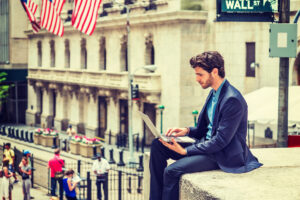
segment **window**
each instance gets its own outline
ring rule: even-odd
[[[87,40],[83,39],[81,41],[81,69],[87,69],[87,52],[86,45],[86,41]]]
[[[70,51],[69,40],[65,40],[65,68],[70,68]]]
[[[52,39],[50,42],[50,61],[51,63],[50,62],[50,67],[55,67],[55,43]]]
[[[0,43],[0,64],[9,64],[10,60],[9,62],[9,1],[7,0],[3,0],[1,1],[0,2]]]
[[[106,41],[104,37],[103,36],[100,40],[100,50],[99,55],[100,53],[99,68],[101,70],[106,70]]]
[[[152,42],[146,46],[146,49],[145,62],[146,65],[154,65],[155,63],[155,58],[154,47],[152,43]]]
[[[120,57],[121,71],[128,71],[128,57],[127,42],[127,35],[123,35],[121,38],[121,52]]]
[[[38,41],[37,43],[37,47],[38,61],[38,67],[41,67],[42,65],[42,45],[41,41]]]
[[[250,43],[246,43],[246,77],[255,77],[255,43],[253,42],[248,42]]]

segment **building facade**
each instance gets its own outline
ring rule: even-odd
[[[0,84],[2,84],[11,86],[8,92],[8,97],[4,99],[0,103],[0,122],[5,123],[25,123],[25,115],[27,107],[27,62],[28,56],[27,37],[24,31],[27,30],[27,17],[19,1],[0,0],[0,73],[4,71],[6,74],[6,80]]]
[[[140,100],[133,102],[133,133],[139,133],[140,138],[145,137],[146,144],[150,144],[153,137],[135,111],[139,110],[149,115],[157,128],[166,131],[168,127],[181,127],[193,125],[192,110],[200,110],[204,103],[209,90],[204,90],[196,83],[193,70],[189,65],[190,57],[207,50],[217,50],[224,56],[226,76],[228,80],[244,94],[264,86],[278,86],[278,79],[279,63],[277,58],[268,58],[268,34],[269,22],[216,22],[216,1],[158,0],[143,1],[137,0],[131,5],[130,18],[130,33],[128,41],[126,29],[126,14],[122,6],[103,1],[100,11],[95,31],[92,36],[87,36],[74,29],[71,25],[70,18],[72,11],[72,1],[66,1],[62,15],[64,20],[65,32],[63,37],[56,37],[44,31],[35,34],[30,31],[26,31],[28,38],[28,80],[28,107],[26,113],[26,124],[47,127],[54,127],[59,130],[65,130],[70,123],[76,128],[77,132],[89,136],[97,136],[107,139],[109,133],[114,136],[120,133],[128,133],[128,76],[127,72],[129,64],[134,75],[133,82],[139,85],[140,93]],[[299,84],[299,63],[294,65],[296,59],[291,59],[291,84]],[[157,65],[157,70],[153,73],[149,73],[139,68],[146,65]],[[164,105],[163,118],[163,124],[157,105]],[[258,68],[251,68],[251,63],[257,63]],[[299,1],[293,1],[293,5],[299,5]]]

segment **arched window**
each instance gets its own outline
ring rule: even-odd
[[[55,67],[55,43],[52,39],[50,42],[50,65],[51,67]]]
[[[106,41],[105,37],[101,37],[100,42],[100,47],[99,56],[100,54],[99,59],[100,59],[99,62],[99,69],[102,70],[106,70]]]
[[[123,35],[121,38],[121,50],[120,57],[121,71],[128,71],[128,56],[127,41],[127,35]]]
[[[65,39],[65,68],[70,68],[70,46],[68,38],[66,41]]]
[[[87,54],[86,43],[86,39],[82,39],[81,42],[81,69],[87,69]]]
[[[37,44],[37,48],[38,62],[38,67],[41,67],[42,65],[42,45],[41,41],[38,41]]]

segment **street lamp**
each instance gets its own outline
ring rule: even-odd
[[[198,112],[199,111],[196,110],[192,111],[192,115],[194,116],[194,124],[196,128],[197,126],[197,120]]]
[[[163,106],[165,105],[159,105],[158,108],[160,110],[161,118],[161,135],[163,132],[163,111],[165,107]]]

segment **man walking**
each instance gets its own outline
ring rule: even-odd
[[[179,182],[181,175],[188,173],[199,172],[220,169],[225,172],[234,173],[245,173],[260,167],[262,164],[258,162],[257,158],[253,156],[246,144],[247,126],[247,104],[240,92],[229,83],[225,78],[224,59],[217,51],[209,51],[190,58],[190,63],[195,72],[197,82],[205,89],[210,87],[212,88],[203,107],[198,119],[197,127],[175,128],[169,129],[166,134],[168,136],[189,136],[195,138],[197,142],[190,144],[179,144],[174,139],[169,143],[156,139],[153,142],[151,147],[150,164],[151,181],[150,182],[150,200],[179,200]],[[167,160],[170,158],[178,161],[167,167]]]
[[[54,153],[54,157],[49,160],[48,165],[48,169],[50,169],[51,185],[51,196],[57,196],[56,193],[57,181],[59,184],[59,188],[60,200],[63,200],[63,173],[62,169],[64,166],[64,160],[60,158],[60,151],[59,149],[55,149]]]
[[[15,180],[14,183],[18,183],[20,181],[17,178],[15,171],[15,165],[14,167],[15,161],[15,154],[13,150],[11,149],[11,145],[10,143],[6,143],[5,146],[4,154],[5,156],[9,161],[9,165],[8,169],[10,173],[12,173],[13,176]]]
[[[101,159],[101,154],[98,153],[97,156],[97,160],[94,161],[93,165],[92,170],[96,176],[97,195],[97,200],[102,200],[101,183],[103,188],[104,194],[104,199],[107,200],[108,200],[108,172],[110,168],[109,164],[106,159],[102,158]]]

